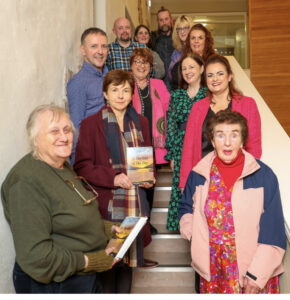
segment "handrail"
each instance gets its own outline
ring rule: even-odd
[[[290,140],[287,134],[280,124],[247,75],[233,56],[227,56],[233,71],[235,83],[237,88],[242,91],[244,95],[249,96],[255,99],[260,113],[262,125],[262,155],[261,160],[272,168],[278,178],[280,190],[283,209],[286,233],[289,243],[290,241],[290,195],[289,191],[290,183],[289,177],[290,165]]]

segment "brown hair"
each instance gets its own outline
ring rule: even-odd
[[[217,125],[222,124],[239,124],[241,128],[241,134],[243,145],[245,145],[247,141],[248,137],[248,132],[247,119],[238,112],[233,111],[226,109],[228,110],[224,110],[220,111],[213,116],[209,119],[206,125],[206,135],[209,140],[212,141],[214,136],[214,130]]]
[[[157,13],[157,20],[158,18],[159,13],[164,12],[168,11],[166,12],[168,12],[170,17],[171,17],[171,15],[170,11],[163,6],[161,6]]]
[[[134,93],[135,84],[134,79],[131,73],[119,69],[115,69],[107,73],[104,79],[103,86],[103,92],[108,92],[109,85],[111,84],[115,86],[116,86],[127,83],[128,82],[130,86],[132,94]]]
[[[228,74],[234,76],[230,65],[228,61],[225,57],[218,54],[212,54],[207,60],[205,64],[205,69],[204,73],[205,83],[206,81],[206,71],[207,67],[211,64],[219,63],[223,65],[225,68]],[[242,94],[235,86],[233,77],[229,83],[229,95],[231,100],[235,95],[238,101],[240,97],[241,99]],[[207,91],[209,98],[212,104],[212,94],[210,90],[208,89]]]
[[[149,40],[147,44],[147,47],[151,49],[152,49],[152,45],[151,34],[150,30],[146,25],[142,24],[141,24],[137,26],[135,30],[134,37],[134,41],[138,42],[137,41],[136,37],[138,34],[140,29],[144,28],[145,29],[146,29],[149,34]]]
[[[87,29],[82,33],[81,38],[81,43],[83,46],[86,37],[91,34],[99,34],[104,36],[107,37],[106,33],[101,29],[96,27],[92,27]]]
[[[185,59],[189,57],[193,59],[200,67],[204,66],[204,62],[202,58],[197,54],[192,52],[185,54],[183,54],[179,62],[178,71],[178,84],[179,88],[186,89],[188,88],[188,84],[187,83],[184,79],[182,75],[182,63]],[[200,84],[201,86],[205,86],[205,83],[203,74],[201,74],[201,79]]]
[[[192,26],[190,31],[187,37],[185,44],[184,53],[188,53],[193,51],[192,50],[190,46],[190,36],[192,32],[192,31],[197,30],[203,31],[205,34],[205,45],[204,52],[202,56],[203,60],[206,61],[209,56],[215,53],[213,46],[214,45],[214,41],[211,33],[206,27],[199,23]]]
[[[149,49],[145,48],[138,48],[134,49],[131,55],[130,60],[130,65],[132,66],[136,57],[141,57],[145,62],[149,62],[149,63],[152,67],[153,61],[153,57]]]

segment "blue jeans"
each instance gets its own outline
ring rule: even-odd
[[[19,265],[15,262],[13,273],[13,281],[16,293],[31,293],[36,294],[41,293],[45,294],[62,293],[103,293],[103,289],[99,278],[99,274],[83,275],[74,275],[68,278],[62,282],[52,282],[48,284],[44,284],[36,281],[33,279],[22,270]]]

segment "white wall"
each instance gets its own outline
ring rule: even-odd
[[[0,7],[0,97],[0,134],[1,138],[0,149],[1,166],[0,171],[0,185],[11,168],[28,150],[28,145],[26,139],[25,126],[29,113],[39,104],[55,102],[64,106],[65,92],[65,84],[70,70],[76,73],[81,63],[81,57],[79,53],[80,36],[84,29],[93,25],[93,0],[0,0]],[[7,293],[14,292],[11,275],[14,261],[14,249],[10,230],[4,218],[1,203],[0,211],[0,293]]]
[[[232,55],[226,58],[228,58],[232,68],[236,85],[243,93],[243,94],[254,98],[257,104],[261,118],[262,128],[261,127],[262,135],[262,154],[261,161],[262,161],[272,168],[278,179],[284,216],[287,237],[290,243],[290,209],[289,180],[290,160],[289,156],[290,150],[290,140],[287,134],[278,121],[246,74]]]

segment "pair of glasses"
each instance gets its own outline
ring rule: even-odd
[[[189,26],[185,26],[187,27],[177,27],[176,30],[178,32],[186,31],[189,30]]]
[[[83,201],[83,205],[87,205],[89,204],[98,198],[98,194],[95,190],[88,182],[84,177],[80,176],[76,176],[73,178],[81,180],[85,188],[89,190],[94,193],[95,196],[91,198],[87,199],[86,199],[76,187],[73,181],[71,180],[65,180],[65,182],[70,184],[72,187],[77,193]]]
[[[134,63],[138,66],[144,65],[145,66],[149,66],[150,64],[151,63],[139,60],[134,60]]]

